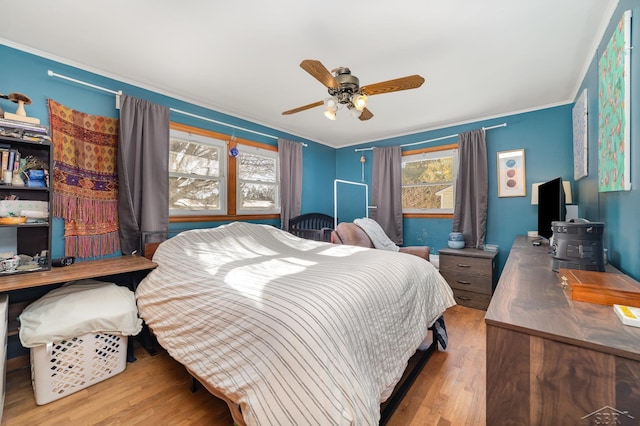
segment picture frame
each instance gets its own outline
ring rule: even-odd
[[[526,196],[526,180],[525,157],[525,153],[524,149],[513,150],[497,152],[497,168],[498,178],[497,182],[498,188],[498,197],[522,197]]]
[[[585,87],[575,104],[572,110],[573,138],[574,179],[576,181],[588,175],[588,132],[587,117],[588,115],[587,90]]]
[[[630,150],[631,140],[630,124],[631,120],[630,110],[631,42],[631,10],[624,12],[601,57],[598,64],[598,97],[599,113],[598,164],[598,192],[627,191],[631,190],[631,154]]]

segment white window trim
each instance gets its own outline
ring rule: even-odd
[[[227,167],[227,156],[226,154],[227,142],[219,139],[172,129],[170,131],[170,137],[174,137],[180,139],[194,142],[200,144],[216,147],[220,148],[220,155],[219,176],[215,178],[208,176],[181,173],[169,172],[169,177],[195,177],[210,180],[214,180],[218,181],[219,187],[219,193],[220,207],[217,209],[188,210],[184,209],[169,209],[169,216],[191,216],[214,215],[227,215],[227,194],[228,188]]]
[[[417,153],[417,154],[406,155],[402,157],[402,163],[423,160],[433,160],[444,157],[453,157],[453,172],[454,174],[452,183],[454,198],[455,201],[456,183],[458,172],[459,163],[458,162],[458,148],[450,148],[441,150]],[[454,208],[448,209],[420,209],[412,208],[404,209],[403,207],[403,213],[412,214],[454,214]]]
[[[242,198],[241,189],[241,183],[245,182],[256,183],[264,183],[266,182],[254,181],[248,181],[240,179],[240,161],[236,161],[236,215],[243,215],[268,214],[280,214],[281,210],[281,206],[280,201],[281,197],[280,192],[280,161],[278,152],[253,146],[238,143],[238,151],[250,154],[273,158],[276,160],[276,181],[273,183],[276,187],[275,209],[241,209],[241,202]]]

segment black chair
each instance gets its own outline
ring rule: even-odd
[[[299,237],[312,240],[329,242],[331,233],[334,228],[334,217],[320,213],[307,213],[294,217],[289,220],[289,232]]]

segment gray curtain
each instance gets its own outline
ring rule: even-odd
[[[481,129],[459,134],[459,164],[456,185],[453,226],[453,232],[462,232],[465,238],[466,247],[482,248],[485,242],[486,230],[486,220],[488,196],[488,176],[487,151],[484,130]]]
[[[402,156],[400,146],[373,148],[372,185],[372,205],[377,207],[371,211],[371,218],[378,222],[389,238],[394,242],[400,246],[403,242],[402,192]]]
[[[289,219],[300,215],[301,209],[303,156],[301,143],[278,138],[278,148],[280,168],[280,188],[281,210],[281,229],[288,231],[289,227]]]
[[[169,179],[168,172],[169,150],[169,108],[123,94],[120,98],[120,122],[118,156],[118,178],[119,188],[118,211],[119,216],[121,249],[123,254],[141,253],[141,233],[148,231],[159,232],[168,230],[169,216]]]

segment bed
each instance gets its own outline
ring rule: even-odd
[[[409,359],[425,341],[427,330],[455,302],[450,287],[430,263],[416,256],[400,253],[302,239],[272,226],[236,222],[211,229],[185,231],[159,245],[152,258],[158,265],[137,287],[136,294],[140,315],[163,347],[212,393],[226,401],[236,423],[250,425],[278,424],[359,425],[377,425],[380,420],[380,404],[387,399],[402,376]]]

